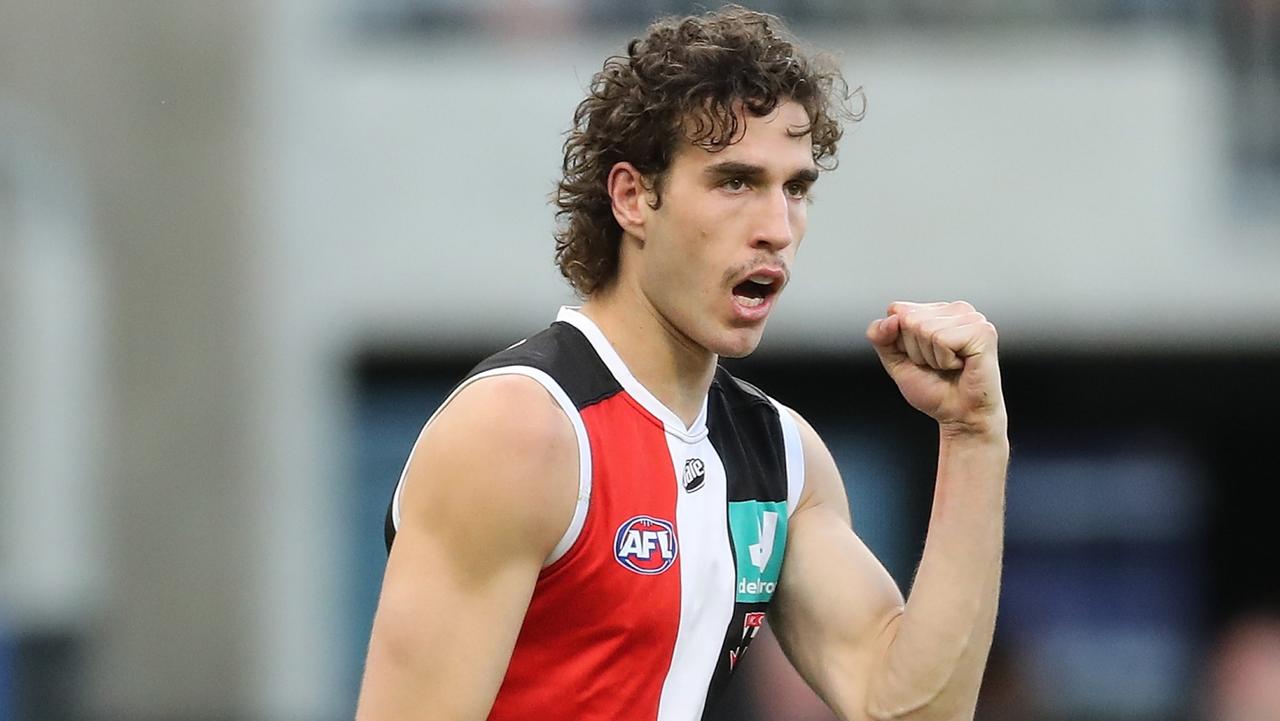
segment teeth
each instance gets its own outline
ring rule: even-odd
[[[768,286],[773,284],[773,278],[765,275],[754,275],[747,279],[754,283]]]
[[[763,298],[739,296],[735,296],[735,298],[739,304],[748,307],[756,307],[760,305],[764,302]]]

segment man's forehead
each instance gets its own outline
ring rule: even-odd
[[[788,100],[778,104],[771,112],[761,115],[748,111],[740,100],[734,103],[733,112],[737,132],[734,141],[740,140],[747,133],[754,135],[776,134],[793,137],[806,134],[812,124],[807,112],[798,102]],[[684,130],[691,139],[701,139],[714,125],[719,131],[726,119],[708,108],[704,113],[692,113],[684,118],[682,124]],[[713,113],[717,116],[713,121],[711,117]]]
[[[807,112],[802,105],[794,101],[789,100],[779,104],[770,114],[763,116],[757,116],[750,113],[746,114],[749,126],[753,120],[755,125],[777,126],[781,131],[793,133],[807,129],[811,123]]]
[[[808,133],[799,135],[783,135],[765,142],[759,142],[760,138],[747,135],[724,147],[709,148],[691,141],[681,144],[674,159],[679,164],[700,168],[726,164],[748,165],[780,172],[790,172],[814,168],[812,138]]]

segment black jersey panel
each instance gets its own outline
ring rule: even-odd
[[[722,368],[718,368],[708,400],[708,437],[725,467],[727,503],[755,501],[786,503],[788,494],[784,440],[777,407],[757,388],[732,376]],[[708,689],[703,718],[709,718],[726,689],[737,664],[761,629],[769,603],[738,600],[735,604]],[[735,547],[730,549],[739,577],[743,569],[737,567],[741,555]],[[734,534],[730,528],[729,539],[731,547],[736,543]]]
[[[577,328],[563,321],[556,321],[548,328],[520,343],[485,359],[468,373],[466,378],[494,369],[509,366],[529,366],[544,371],[558,383],[579,410],[605,399],[621,391],[621,387],[584,335]]]
[[[393,516],[394,492],[392,502],[388,504],[385,520],[384,529],[384,539],[387,551],[389,553],[396,534],[396,529]]]
[[[718,368],[709,394],[707,424],[709,438],[723,462],[726,471],[728,501],[786,501],[788,491],[783,434],[777,408],[762,391],[747,383],[735,378],[722,368]]]

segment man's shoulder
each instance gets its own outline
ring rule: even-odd
[[[502,373],[474,379],[458,392],[433,422],[430,431],[442,425],[463,439],[486,446],[498,443],[514,448],[542,448],[546,443],[566,434],[572,437],[572,429],[563,409],[546,386],[537,380],[526,375]]]
[[[489,525],[507,524],[528,532],[550,549],[565,526],[577,492],[576,473],[578,460],[576,432],[562,408],[541,383],[521,375],[498,375],[477,380],[459,391],[437,415],[419,439],[407,465],[401,503],[408,517],[430,518],[433,508],[448,508],[477,515],[473,521],[485,520]]]

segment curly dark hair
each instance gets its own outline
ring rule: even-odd
[[[824,170],[835,168],[837,144],[842,135],[841,118],[859,120],[862,114],[848,109],[849,90],[834,61],[826,55],[802,55],[779,17],[731,5],[700,16],[661,19],[650,25],[645,36],[631,40],[625,56],[611,56],[592,79],[587,97],[577,106],[564,146],[563,176],[553,196],[557,208],[556,260],[562,274],[583,298],[608,285],[617,274],[622,230],[613,214],[606,180],[616,162],[632,162],[658,198],[653,208],[660,207],[662,182],[682,139],[716,152],[738,141],[744,131],[734,107],[739,103],[755,116],[767,116],[781,103],[791,99],[805,107],[810,123],[802,132],[811,135],[814,161]]]

